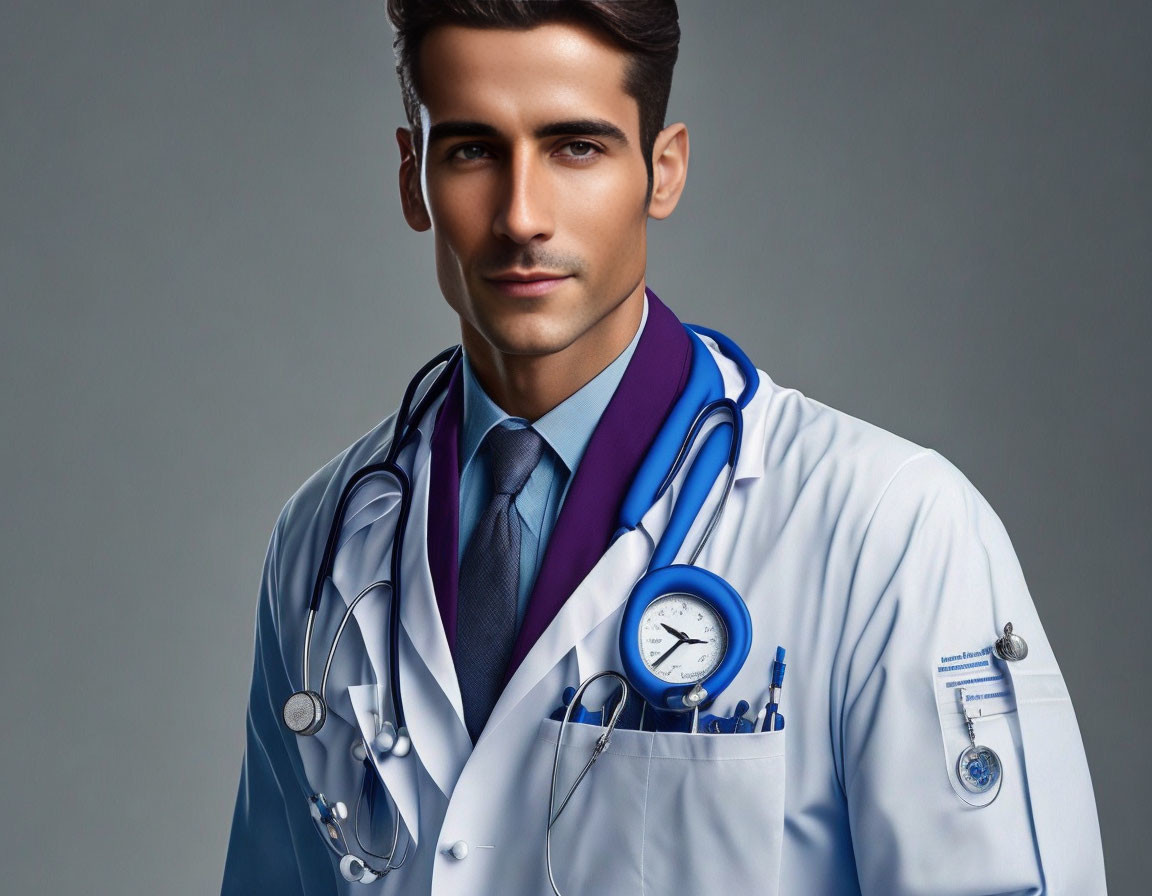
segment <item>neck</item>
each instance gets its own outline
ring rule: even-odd
[[[643,314],[645,285],[642,281],[635,290],[569,345],[555,352],[539,354],[510,354],[497,349],[466,321],[461,320],[462,341],[475,375],[485,391],[505,413],[534,422],[583,387],[620,355],[635,336]]]

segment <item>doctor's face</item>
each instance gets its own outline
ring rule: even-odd
[[[572,348],[571,358],[594,356],[599,343],[619,332],[622,309],[629,305],[635,314],[623,344],[632,337],[644,286],[647,217],[669,215],[678,196],[654,195],[651,206],[646,202],[647,170],[640,143],[638,103],[623,87],[628,56],[583,27],[551,23],[527,30],[480,29],[441,25],[426,36],[420,50],[419,82],[424,106],[422,164],[418,167],[405,129],[397,133],[402,153],[401,184],[407,220],[416,230],[433,230],[439,287],[460,318],[466,347],[480,346],[479,338],[503,355],[549,355]]]

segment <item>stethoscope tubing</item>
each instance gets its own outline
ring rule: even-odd
[[[726,464],[726,476],[722,492],[705,528],[687,561],[687,565],[694,565],[705,547],[726,505],[734,483],[736,464],[742,442],[743,428],[742,412],[735,402],[727,397],[709,403],[699,411],[682,443],[673,463],[656,496],[662,496],[669,487],[683,465],[701,429],[710,418],[721,412],[727,414],[732,431]]]
[[[562,896],[554,876],[551,855],[551,832],[578,787],[602,752],[607,748],[620,716],[629,698],[630,690],[626,678],[617,672],[606,670],[592,675],[580,684],[568,705],[558,730],[553,759],[546,836],[546,865],[549,881],[555,896]],[[560,754],[564,731],[576,707],[581,705],[583,694],[592,683],[607,676],[618,681],[621,687],[620,697],[613,708],[604,731],[597,740],[593,751],[561,802],[559,808],[555,807]]]
[[[366,466],[356,471],[345,485],[337,503],[309,603],[309,610],[319,609],[325,581],[331,572],[339,536],[348,502],[357,487],[370,476],[385,473],[392,475],[399,468],[396,462],[400,454],[414,438],[416,429],[446,377],[451,375],[461,350],[458,345],[442,352],[425,364],[409,383],[394,422],[392,439],[384,461]],[[432,370],[441,363],[446,365],[429,390],[425,393],[415,411],[410,414],[409,409],[417,391]]]
[[[355,840],[362,853],[384,861],[385,865],[384,869],[370,868],[381,877],[402,866],[407,860],[411,845],[411,837],[406,838],[406,846],[399,862],[393,863],[399,840],[400,826],[399,810],[397,806],[393,812],[393,831],[391,847],[387,856],[369,850],[360,838],[360,809],[366,790],[373,788],[368,795],[370,826],[374,817],[376,785],[374,777],[367,768],[355,806],[352,829]]]
[[[348,504],[358,487],[373,476],[386,475],[397,481],[400,497],[400,507],[389,559],[390,593],[388,640],[389,685],[398,729],[407,726],[400,686],[398,636],[400,621],[401,567],[401,541],[405,535],[412,502],[412,490],[409,476],[399,464],[399,456],[417,437],[417,430],[428,410],[443,391],[458,365],[462,351],[459,345],[443,351],[423,365],[407,386],[394,423],[392,440],[384,460],[358,469],[346,483],[338,500],[309,603],[302,661],[302,679],[305,690],[309,690],[312,635],[325,584],[331,575],[337,546]],[[687,563],[694,564],[714,531],[734,483],[736,462],[742,442],[742,408],[756,382],[741,363],[746,383],[739,399],[721,398],[707,404],[698,412],[681,443],[676,456],[658,490],[658,497],[664,493],[681,470],[700,431],[714,415],[724,413],[732,429],[725,482],[721,496]],[[325,662],[321,700],[337,644],[352,609],[368,591],[385,583],[376,582],[356,597],[346,612]],[[702,327],[692,326],[693,330],[713,338],[739,360],[744,356],[728,337]],[[413,409],[416,393],[432,371],[442,364],[442,369]]]
[[[382,580],[373,583],[364,588],[353,600],[346,609],[333,640],[333,645],[329,652],[323,671],[319,692],[322,701],[326,704],[326,687],[331,667],[335,654],[337,645],[356,607],[362,599],[377,588],[387,587],[391,593],[391,582]],[[310,616],[310,625],[313,618]]]
[[[453,372],[461,352],[459,345],[442,352],[424,365],[408,385],[394,424],[391,443],[384,461],[366,466],[356,471],[346,483],[338,500],[309,603],[302,663],[303,690],[309,690],[312,635],[325,584],[331,575],[338,541],[348,503],[359,486],[372,476],[387,475],[394,479],[399,487],[400,503],[396,533],[390,549],[390,582],[374,583],[358,595],[346,612],[326,660],[323,680],[325,684],[338,640],[356,603],[370,590],[383,584],[389,584],[392,596],[389,615],[389,653],[390,687],[398,728],[407,726],[398,683],[399,667],[396,635],[399,623],[399,600],[395,599],[400,592],[400,552],[397,546],[405,532],[411,505],[411,484],[408,475],[398,463],[399,454],[415,440],[419,424]],[[414,410],[410,410],[416,391],[434,368],[441,364],[445,365],[431,386],[424,394]]]
[[[312,636],[325,585],[332,575],[336,550],[348,505],[355,491],[370,477],[386,474],[398,485],[400,504],[389,556],[389,579],[374,582],[363,589],[346,608],[326,658],[318,696],[325,707],[326,687],[337,645],[358,603],[374,590],[387,586],[390,594],[387,639],[389,646],[389,685],[397,731],[407,731],[399,680],[400,674],[399,644],[402,546],[412,505],[412,481],[399,462],[400,454],[418,439],[418,427],[459,366],[462,348],[454,345],[426,363],[409,382],[395,420],[389,449],[383,461],[358,469],[346,483],[338,499],[309,602],[302,660],[303,690],[309,691]],[[557,737],[546,836],[549,880],[555,893],[559,893],[551,870],[550,831],[597,757],[606,746],[628,696],[628,683],[617,673],[604,672],[583,683],[569,707]],[[656,495],[662,497],[682,468],[703,427],[717,413],[726,416],[705,441],[706,448],[726,423],[731,433],[726,455],[726,476],[720,498],[687,563],[693,566],[713,533],[733,487],[743,431],[742,410],[758,385],[758,373],[732,340],[704,327],[691,328],[716,340],[726,354],[736,357],[746,384],[737,401],[725,397],[710,402],[697,412]],[[557,766],[564,729],[586,686],[606,674],[620,679],[624,695],[613,711],[611,721],[590,758],[555,812]],[[391,853],[386,857],[366,849],[360,839],[359,816],[366,785],[363,781],[354,809],[353,834],[362,853],[385,861],[384,869],[373,869],[362,859],[358,860],[378,877],[403,864],[407,857],[409,842],[399,864],[393,865],[399,834],[399,815],[396,809]],[[444,365],[413,409],[416,393],[438,365]],[[338,820],[334,823],[346,850],[345,858],[352,855]],[[369,793],[369,816],[373,815],[374,797]]]

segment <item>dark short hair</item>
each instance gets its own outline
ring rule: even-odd
[[[548,22],[572,22],[590,27],[631,57],[625,73],[624,90],[638,102],[640,123],[640,143],[647,170],[649,195],[653,180],[652,153],[656,136],[663,127],[680,36],[676,0],[387,0],[387,13],[396,33],[394,48],[406,115],[413,130],[416,152],[421,153],[419,54],[424,36],[436,26],[451,24],[480,28],[529,28]]]

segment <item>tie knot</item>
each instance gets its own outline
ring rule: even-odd
[[[524,486],[542,456],[543,440],[537,432],[530,428],[517,428],[498,427],[489,432],[487,439],[491,458],[495,494],[517,495]]]

